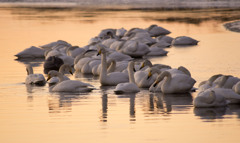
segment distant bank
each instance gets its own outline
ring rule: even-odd
[[[240,8],[240,0],[0,0],[0,6],[21,6],[52,7],[74,7],[93,8],[97,8],[118,9],[126,9],[124,8],[131,9],[163,9],[185,9],[206,8]]]

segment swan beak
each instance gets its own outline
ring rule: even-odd
[[[136,70],[137,69],[133,68],[133,71],[136,72]]]
[[[153,85],[153,87],[157,87],[156,86],[158,83],[159,82],[155,82]]]
[[[69,72],[72,76],[73,74],[72,70],[71,69]]]
[[[149,71],[147,79],[149,79],[152,75],[151,71],[150,73]]]
[[[98,51],[97,56],[100,55],[101,55],[101,50],[99,50],[99,53]]]
[[[140,70],[145,66],[143,62],[140,68]]]
[[[47,81],[51,79],[51,77],[52,76],[48,75]]]

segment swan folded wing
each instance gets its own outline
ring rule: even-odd
[[[53,77],[47,82],[52,83],[58,83],[59,81],[58,77]],[[70,80],[67,76],[63,76],[63,80]]]
[[[28,84],[34,84],[42,82],[45,82],[46,81],[43,75],[41,74],[31,74],[27,76],[25,83]]]
[[[113,72],[111,73],[110,73],[106,76],[108,76],[107,79],[106,78],[108,84],[111,85],[117,85],[118,83],[122,83],[130,81],[129,80],[128,74],[120,72]]]
[[[196,82],[194,79],[186,75],[182,74],[181,75],[177,74],[176,75],[175,77],[173,74],[173,80],[175,80],[178,86],[177,86],[180,92],[181,90],[184,91],[190,91]]]
[[[139,92],[140,90],[137,86],[136,84],[132,83],[121,83],[117,85],[115,89],[115,91],[119,91],[128,93],[129,92]]]
[[[86,88],[90,87],[88,86],[94,87],[90,84],[75,80],[65,80],[67,81],[62,81],[62,82],[57,84],[53,89],[53,91],[62,92],[78,92],[82,90],[84,91],[87,90]],[[93,89],[94,88],[90,88],[88,89]]]

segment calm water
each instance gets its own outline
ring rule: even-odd
[[[197,143],[208,142],[214,142],[223,143],[228,142],[239,143],[240,119],[240,105],[232,105],[225,108],[219,108],[195,109],[192,104],[193,97],[198,93],[179,95],[172,95],[152,94],[143,89],[139,94],[116,96],[113,91],[114,87],[101,87],[97,78],[81,75],[69,77],[93,84],[97,89],[88,94],[68,94],[50,93],[47,85],[43,87],[27,87],[24,83],[26,75],[25,64],[31,63],[35,65],[34,69],[36,73],[43,73],[43,61],[16,61],[14,55],[27,47],[41,45],[61,39],[67,41],[73,45],[85,46],[90,38],[96,35],[104,28],[124,28],[129,29],[135,27],[145,28],[152,24],[164,27],[172,32],[170,36],[174,37],[184,35],[200,40],[199,46],[180,48],[174,47],[167,49],[169,53],[167,57],[151,58],[152,63],[170,64],[173,68],[182,65],[188,68],[197,82],[195,88],[202,81],[217,73],[230,74],[239,77],[240,65],[239,54],[240,34],[225,30],[222,24],[227,21],[239,19],[240,11],[224,10],[166,11],[94,11],[82,11],[78,9],[32,8],[0,8],[0,41],[1,45],[0,96],[0,143],[30,143],[55,142],[59,143],[70,142],[149,142],[193,142]]]

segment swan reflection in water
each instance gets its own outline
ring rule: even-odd
[[[205,121],[210,122],[215,120],[213,119],[222,119],[223,117],[224,114],[225,116],[226,110],[228,108],[224,107],[218,107],[216,108],[194,108],[194,112],[195,116],[199,116],[201,119],[205,119],[202,121]]]
[[[229,118],[230,116],[226,116],[229,115],[236,115],[237,118],[240,118],[240,105],[235,104],[231,104],[225,107],[220,107],[204,108],[194,108],[194,112],[195,116],[199,116],[201,120],[202,119],[205,122],[213,122],[218,121],[215,119],[220,119]],[[234,117],[231,116],[232,118]]]
[[[154,94],[149,94],[149,99],[147,104],[149,104],[145,107],[145,114],[160,114],[168,116],[173,110],[176,111],[183,111],[190,110],[192,103],[192,97],[190,93],[180,94],[170,94],[156,93],[152,93]]]
[[[130,121],[136,121],[135,110],[135,101],[136,95],[133,93],[129,94],[124,94],[119,96],[119,94],[118,96],[117,94],[118,98],[129,98],[129,105],[130,103],[129,107],[130,105],[129,109]],[[107,122],[108,120],[107,121],[108,115],[108,95],[105,93],[104,92],[101,98],[102,100],[102,107],[101,111],[100,120],[102,122]]]
[[[62,113],[71,112],[72,108],[74,102],[78,102],[79,105],[82,100],[82,99],[86,99],[89,95],[89,93],[75,93],[77,94],[71,93],[67,93],[68,92],[64,93],[52,93],[52,94],[48,96],[48,107],[49,113],[55,116],[58,116],[57,113]]]

